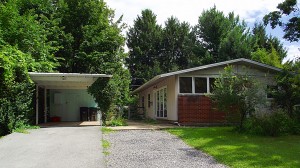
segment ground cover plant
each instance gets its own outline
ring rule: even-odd
[[[243,134],[233,131],[233,127],[210,127],[208,128],[178,128],[168,129],[167,131],[177,136],[189,145],[199,150],[201,150],[214,157],[218,161],[228,166],[241,168],[244,167],[300,167],[300,144],[299,146],[300,136],[293,135],[289,135],[277,137],[258,136],[254,135]]]

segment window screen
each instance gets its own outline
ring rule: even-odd
[[[207,78],[201,77],[195,77],[195,93],[207,93]]]
[[[192,77],[181,77],[179,78],[180,84],[180,93],[192,93]]]

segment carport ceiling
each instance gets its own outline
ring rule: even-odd
[[[100,74],[90,74],[70,73],[45,73],[29,72],[30,77],[38,86],[43,87],[49,89],[87,89],[87,87],[91,85],[99,78],[108,78],[112,77],[112,75]]]

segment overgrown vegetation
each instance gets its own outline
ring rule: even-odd
[[[300,167],[299,157],[300,159],[300,144],[299,146],[300,136],[289,135],[278,137],[267,137],[251,135],[241,134],[234,131],[229,127],[208,127],[204,128],[180,128],[168,129],[169,132],[177,136],[189,145],[214,157],[217,161],[230,167],[237,168],[264,167],[276,168],[279,167],[288,167],[293,168]]]
[[[244,132],[254,134],[273,136],[277,136],[287,134],[300,134],[300,115],[298,106],[300,103],[300,95],[299,91],[300,87],[298,70],[299,72],[299,61],[293,62],[289,62],[282,66],[286,67],[277,76],[275,80],[277,85],[271,90],[266,90],[269,88],[263,88],[259,82],[247,75],[247,71],[245,74],[236,74],[230,66],[225,68],[225,70],[215,82],[212,94],[208,95],[217,106],[220,111],[226,112],[226,116],[227,122],[233,123],[231,122],[239,121],[237,128],[240,132]],[[266,92],[269,92],[274,98],[269,100],[269,105],[267,105]]]
[[[28,130],[31,129],[38,129],[41,127],[37,126],[25,125],[20,125],[22,126],[17,126],[16,129],[13,130],[13,132],[23,133],[28,134],[29,133]]]
[[[235,122],[239,122],[238,129],[242,131],[244,128],[244,122],[248,116],[253,116],[256,110],[256,107],[259,107],[263,105],[262,103],[264,102],[263,97],[265,97],[263,90],[259,83],[249,76],[247,72],[244,74],[238,73],[234,73],[232,65],[224,68],[224,73],[221,74],[219,78],[216,78],[215,85],[213,91],[211,95],[209,95],[213,102],[217,105],[218,109],[225,112],[227,120],[230,123]]]
[[[127,126],[128,125],[126,121],[123,117],[119,117],[115,118],[110,119],[112,120],[107,121],[106,125],[109,126]]]

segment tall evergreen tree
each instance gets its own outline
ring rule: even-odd
[[[254,42],[253,51],[257,51],[259,49],[265,49],[266,52],[273,53],[275,52],[271,50],[275,50],[277,53],[279,57],[279,61],[281,62],[287,55],[287,52],[283,45],[278,38],[274,37],[270,35],[268,36],[266,33],[265,26],[261,23],[255,23],[255,24],[252,30]]]
[[[178,19],[174,17],[169,17],[165,23],[165,27],[163,29],[162,38],[162,42],[159,49],[161,50],[160,55],[158,59],[161,64],[161,69],[164,73],[176,70],[188,68],[189,66],[189,62],[191,62],[192,56],[191,52],[189,52],[190,49],[188,48],[189,42],[189,36],[191,29],[189,24],[185,22],[180,23]]]
[[[228,59],[227,55],[222,54],[221,56],[219,53],[220,46],[222,41],[227,37],[230,32],[235,29],[241,33],[239,29],[243,30],[245,26],[241,21],[240,21],[238,16],[235,16],[233,12],[228,14],[228,16],[225,16],[223,12],[217,10],[215,6],[214,7],[208,10],[203,11],[201,15],[199,17],[198,23],[195,27],[195,36],[197,37],[198,43],[202,45],[206,50],[206,55],[203,56],[203,63],[210,63],[223,61]],[[242,27],[237,29],[234,28],[238,26]],[[232,38],[233,37],[233,33],[231,33]],[[242,34],[239,36],[243,36]]]
[[[127,33],[127,45],[129,49],[129,56],[126,61],[131,74],[133,78],[133,84],[139,85],[146,81],[150,79],[154,76],[160,73],[159,62],[157,62],[157,58],[159,54],[159,49],[161,42],[161,38],[162,28],[157,23],[156,16],[150,9],[146,9],[142,11],[141,16],[138,16],[134,21],[133,27],[130,27]],[[139,80],[141,82],[136,82]]]

